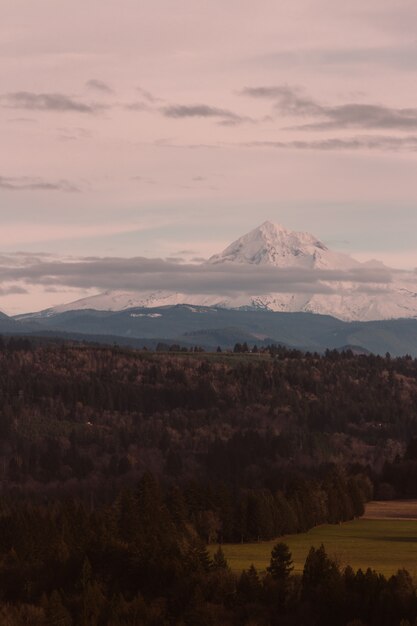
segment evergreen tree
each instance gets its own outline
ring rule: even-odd
[[[229,569],[229,567],[223,551],[220,545],[219,546],[213,557],[213,568],[218,569]]]
[[[303,594],[306,596],[313,596],[318,588],[322,586],[327,582],[331,580],[338,571],[336,564],[327,556],[323,543],[318,549],[312,547],[310,550],[304,565],[302,580]]]
[[[242,602],[257,602],[260,600],[262,591],[262,585],[257,570],[253,564],[252,564],[248,570],[243,570],[238,580],[237,586],[237,590]]]
[[[51,595],[48,602],[46,606],[45,613],[48,625],[55,626],[72,626],[73,622],[71,615],[64,605],[61,596],[59,592],[55,590]]]
[[[279,541],[274,547],[271,553],[271,557],[270,564],[267,570],[271,575],[274,580],[286,583],[288,580],[293,569],[293,563],[292,556],[287,544]]]

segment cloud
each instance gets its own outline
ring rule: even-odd
[[[67,128],[62,127],[57,129],[59,133],[58,137],[60,141],[70,141],[83,140],[88,139],[92,137],[92,132],[84,128],[79,127],[75,127]]]
[[[152,178],[138,175],[131,177],[131,180],[147,184],[151,184],[152,185],[156,184],[156,180]]]
[[[195,104],[193,105],[168,105],[162,108],[161,111],[165,117],[177,119],[186,118],[216,118],[220,120],[219,123],[222,125],[235,125],[250,121],[251,118],[243,117],[229,110],[202,104]]]
[[[12,295],[16,295],[29,294],[28,290],[24,288],[19,285],[9,285],[11,286],[4,287],[0,287],[0,296]]]
[[[355,128],[384,129],[411,130],[417,129],[417,109],[396,109],[383,106],[351,103],[339,106],[329,107],[322,107],[323,118],[328,118],[321,122],[301,126],[301,128],[310,129]]]
[[[31,118],[19,117],[17,118],[10,118],[9,117],[8,122],[13,123],[35,124],[39,123],[36,121],[38,120]]]
[[[0,102],[3,107],[20,109],[44,111],[67,112],[76,112],[90,114],[94,114],[104,108],[103,105],[95,104],[88,104],[80,102],[64,94],[58,93],[36,93],[23,91],[5,94],[0,97]]]
[[[417,151],[417,136],[406,136],[402,137],[392,136],[363,135],[350,138],[331,138],[319,140],[266,141],[253,141],[244,143],[238,145],[251,148],[291,149],[298,150],[315,150],[322,151],[345,150],[349,151],[362,150],[374,150],[394,152],[397,151],[408,151],[412,152]]]
[[[221,148],[221,144],[199,143],[177,143],[169,138],[161,138],[156,140],[151,144],[159,148],[182,149],[190,150],[209,149],[215,149],[217,150]]]
[[[0,264],[0,283],[13,282],[51,287],[63,286],[85,289],[92,288],[103,290],[121,289],[135,291],[163,290],[176,291],[188,294],[217,294],[246,293],[254,295],[271,292],[296,293],[336,293],[342,282],[353,282],[364,287],[368,285],[373,289],[386,286],[391,282],[391,272],[385,268],[356,268],[344,271],[334,270],[313,270],[293,268],[279,268],[226,264],[182,264],[175,260],[151,259],[139,257],[129,259],[109,257],[66,261],[43,261],[24,266],[12,267],[7,264]]]
[[[417,47],[415,43],[406,45],[380,46],[333,48],[312,48],[284,49],[271,53],[258,56],[253,59],[256,63],[260,63],[264,66],[283,67],[287,68],[300,66],[305,67],[313,67],[340,68],[358,66],[380,66],[413,71],[417,68]]]
[[[165,259],[168,263],[181,264],[185,263],[186,261],[187,260],[183,257],[175,256],[170,256]]]
[[[141,96],[142,100],[138,101],[134,101],[125,105],[125,109],[133,111],[153,111],[157,110],[157,104],[165,102],[163,99],[155,96],[150,92],[140,87],[137,87],[136,90]]]
[[[59,241],[70,241],[80,239],[94,239],[122,234],[144,232],[158,227],[170,225],[171,221],[161,217],[150,217],[149,219],[125,221],[93,221],[89,223],[77,223],[70,219],[61,223],[47,223],[40,221],[24,222],[24,229],[20,221],[4,223],[0,230],[0,245],[26,246],[41,242],[51,242],[55,244]]]
[[[318,121],[301,125],[295,128],[310,130],[325,130],[335,128],[357,128],[411,130],[417,129],[417,108],[395,108],[377,104],[349,103],[338,105],[324,105],[310,97],[304,95],[299,88],[286,85],[277,85],[279,86],[249,87],[244,88],[241,93],[249,97],[273,100],[276,108],[283,116],[309,117],[318,118]]]
[[[263,99],[271,99],[276,102],[276,107],[286,114],[297,115],[317,115],[321,113],[322,107],[309,97],[303,96],[301,90],[296,87],[291,87],[284,85],[278,86],[246,87],[240,93],[254,98]]]
[[[136,87],[138,88],[136,89],[141,96],[146,100],[151,103],[163,102],[163,99],[156,97],[150,92],[140,87]]]
[[[67,180],[49,181],[40,178],[20,177],[8,177],[0,176],[0,189],[11,191],[60,191],[73,193],[74,192],[79,192],[80,190],[77,186]]]
[[[46,253],[40,253],[26,252],[22,251],[20,252],[16,252],[5,254],[0,254],[0,266],[5,267],[15,268],[29,266],[47,261],[50,261],[54,259],[53,255]]]
[[[151,111],[154,109],[153,108],[149,103],[141,101],[134,101],[136,102],[132,102],[125,105],[125,109],[132,111],[142,112],[143,111]]]
[[[106,83],[103,81],[96,79],[91,79],[86,82],[86,84],[87,88],[98,91],[99,92],[107,94],[113,94],[114,92],[112,88]]]
[[[65,293],[63,294],[74,293],[78,295],[79,295],[80,291],[81,290],[75,289],[72,290],[64,287],[56,287],[50,286],[52,287],[46,287],[42,290],[46,293],[53,293],[51,294],[58,293]],[[85,293],[88,295],[89,292],[86,289]]]

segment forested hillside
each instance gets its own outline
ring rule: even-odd
[[[0,476],[3,492],[0,509],[0,606],[5,624],[239,624],[252,623],[325,624],[312,610],[313,581],[292,578],[281,605],[277,606],[272,594],[284,593],[272,578],[261,579],[253,570],[237,580],[227,568],[220,553],[212,563],[204,546],[209,542],[263,540],[303,531],[323,522],[335,523],[358,516],[374,493],[382,497],[417,496],[417,361],[407,357],[397,359],[333,351],[321,356],[277,347],[257,353],[150,352],[108,347],[12,338],[1,342],[0,354]],[[332,624],[347,624],[347,598],[364,594],[364,582],[351,572],[336,575],[336,566],[318,554],[319,566],[326,570],[339,612]],[[391,592],[394,615],[399,614],[396,584],[377,577],[368,583],[379,587],[366,623],[398,623],[369,621],[372,612],[380,619],[385,595]],[[401,612],[413,617],[414,603]]]
[[[260,354],[157,353],[52,342],[31,343],[24,339],[11,339],[0,349],[0,395],[1,477],[3,484],[38,489],[59,485],[71,489],[78,482],[108,486],[129,480],[133,483],[146,470],[168,481],[207,480],[245,488],[281,487],[289,472],[314,474],[318,467],[334,464],[348,469],[360,466],[377,475],[385,463],[403,455],[405,448],[417,433],[417,361],[408,357],[400,358],[354,355],[350,352],[328,352],[323,356],[274,348]]]

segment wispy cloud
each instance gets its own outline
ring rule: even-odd
[[[161,138],[156,140],[151,144],[159,148],[182,149],[198,150],[201,149],[220,149],[222,145],[213,143],[184,143],[176,142],[169,138]]]
[[[240,94],[259,99],[266,99],[274,101],[276,107],[287,114],[302,115],[316,115],[322,112],[322,107],[311,98],[303,95],[302,90],[298,87],[293,87],[286,85],[279,85],[275,86],[245,87]]]
[[[168,105],[162,108],[161,111],[165,117],[177,119],[186,118],[214,118],[218,119],[221,125],[235,125],[250,121],[254,121],[250,118],[241,116],[227,109],[215,107],[204,104],[196,104],[192,105]]]
[[[289,48],[278,50],[274,52],[257,56],[252,60],[265,66],[292,68],[299,66],[312,68],[322,67],[340,69],[338,68],[365,66],[379,66],[414,71],[417,67],[417,47],[415,43],[402,45],[380,46],[373,45],[352,47],[302,48],[293,49]]]
[[[277,111],[282,115],[286,116],[319,118],[317,121],[301,125],[296,128],[311,130],[326,130],[336,128],[357,128],[380,129],[412,130],[417,129],[417,108],[397,108],[376,104],[367,104],[352,102],[340,105],[325,105],[304,94],[299,88],[286,85],[250,87],[243,89],[242,94],[251,97],[272,100]]]
[[[84,103],[69,96],[61,93],[37,93],[25,91],[20,91],[1,95],[0,100],[1,106],[9,108],[42,111],[67,112],[74,112],[90,114],[94,114],[106,107],[101,104],[95,103]]]
[[[136,90],[139,94],[141,96],[141,100],[131,102],[124,105],[124,108],[131,111],[143,112],[144,111],[159,111],[158,107],[161,103],[165,102],[165,100],[156,96],[149,91],[140,87],[137,87]]]
[[[154,107],[147,102],[139,101],[134,101],[124,105],[124,108],[131,111],[141,112],[146,111],[152,111]]]
[[[97,79],[91,79],[86,82],[86,87],[93,90],[106,94],[110,94],[109,95],[114,93],[114,91],[108,84],[101,80]]]
[[[262,148],[283,149],[306,150],[331,151],[337,150],[342,151],[371,150],[387,151],[391,152],[402,151],[406,151],[413,152],[417,151],[417,136],[383,136],[365,135],[348,138],[333,138],[314,140],[268,141],[254,141],[238,144],[242,146],[252,148]]]
[[[130,178],[132,179],[130,180],[135,181],[141,183],[153,185],[157,183],[158,182],[154,179],[153,178],[144,176],[137,175]]]
[[[0,287],[0,296],[15,295],[20,295],[29,293],[27,289],[19,285],[12,285],[8,286]]]
[[[141,96],[146,100],[151,103],[163,102],[163,99],[155,96],[149,91],[140,87],[135,88]]]
[[[37,120],[32,118],[18,117],[16,118],[9,118],[7,122],[19,124],[21,123],[26,124],[37,124]]]
[[[74,192],[79,192],[81,189],[69,181],[66,180],[50,181],[39,178],[23,177],[8,177],[0,176],[0,189],[11,191],[51,191]]]
[[[59,133],[58,137],[62,141],[70,141],[83,140],[88,139],[92,137],[92,132],[86,128],[78,127],[62,127],[57,129]]]
[[[73,221],[49,224],[25,221],[23,229],[22,223],[17,221],[2,224],[0,231],[0,245],[15,246],[28,246],[42,242],[51,242],[56,243],[62,241],[87,239],[91,240],[103,237],[114,236],[121,234],[147,231],[164,225],[171,224],[169,220],[154,218],[127,221],[123,220],[103,222],[97,221],[89,223],[77,223]]]

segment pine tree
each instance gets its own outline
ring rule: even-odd
[[[293,563],[292,556],[287,544],[280,542],[274,546],[271,555],[270,566],[266,569],[271,575],[273,579],[282,582],[287,582],[293,569]]]
[[[237,588],[238,592],[244,603],[251,602],[257,602],[260,598],[262,589],[262,585],[257,571],[254,565],[252,564],[249,569],[243,571],[238,581]]]
[[[48,625],[55,626],[72,626],[73,622],[71,615],[64,605],[61,596],[59,592],[55,590],[51,595],[47,604],[45,612],[46,617]]]
[[[229,569],[229,567],[223,551],[220,545],[219,546],[216,552],[213,557],[213,568],[218,569]]]
[[[310,550],[305,563],[302,578],[303,594],[309,596],[314,595],[318,587],[324,586],[327,582],[331,580],[333,576],[337,571],[337,565],[327,556],[323,543],[318,549],[312,547]]]

